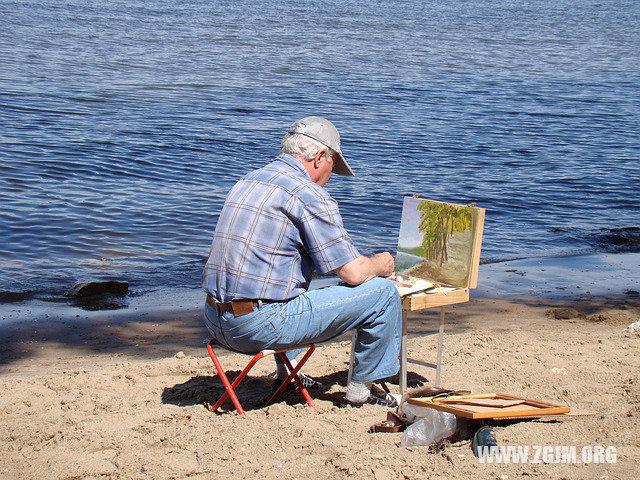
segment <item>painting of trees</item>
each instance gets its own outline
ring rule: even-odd
[[[422,249],[424,258],[436,262],[441,267],[449,258],[447,243],[448,239],[454,234],[464,232],[472,227],[472,213],[469,207],[445,203],[426,201],[421,201],[417,206],[420,217],[419,231],[423,234]]]

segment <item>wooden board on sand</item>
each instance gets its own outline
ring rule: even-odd
[[[537,417],[545,415],[556,415],[570,412],[570,407],[560,406],[500,393],[489,393],[487,394],[475,394],[433,398],[429,397],[411,398],[406,402],[416,405],[448,412],[463,417],[473,419],[488,419],[530,417]]]

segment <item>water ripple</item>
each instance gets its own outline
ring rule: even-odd
[[[488,209],[483,254],[487,260],[591,250],[628,251],[605,245],[629,238],[633,250],[640,221],[640,65],[639,3],[631,0],[453,2],[386,2],[365,7],[355,0],[285,4],[269,0],[257,7],[244,1],[196,2],[122,0],[117,3],[29,1],[1,3],[0,58],[0,260],[4,274],[0,279],[0,291],[60,291],[80,278],[125,277],[134,289],[160,285],[197,286],[217,214],[227,191],[241,175],[273,158],[288,123],[310,112],[330,116],[341,129],[345,151],[358,177],[332,180],[328,188],[341,205],[345,223],[363,253],[394,247],[403,195],[415,194],[460,203],[475,201]],[[309,29],[309,17],[318,21]]]

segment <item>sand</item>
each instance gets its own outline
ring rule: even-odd
[[[318,412],[310,410],[293,391],[284,402],[265,407],[259,402],[269,394],[271,360],[262,360],[241,392],[248,413],[245,419],[231,413],[216,415],[203,406],[222,392],[204,347],[205,334],[196,311],[109,315],[78,323],[65,320],[40,324],[35,334],[32,322],[2,325],[0,389],[0,479],[163,478],[373,478],[377,479],[416,478],[636,478],[640,459],[640,337],[625,328],[640,317],[640,301],[629,296],[611,300],[592,298],[588,301],[546,300],[541,298],[481,299],[448,310],[443,375],[443,386],[483,392],[501,391],[566,405],[593,415],[566,417],[556,421],[523,422],[495,429],[498,442],[504,445],[577,445],[613,445],[617,451],[617,463],[582,465],[552,464],[499,465],[480,464],[471,451],[469,441],[456,442],[433,454],[423,447],[401,448],[401,434],[369,434],[366,429],[386,415],[385,407],[342,408],[338,405],[345,388],[349,342],[341,341],[320,346],[304,370],[327,384],[327,389],[313,392]],[[437,318],[432,312],[410,316],[410,355],[428,360],[435,357]],[[411,366],[410,383],[433,383],[433,370]],[[229,371],[238,371],[249,357],[228,353],[223,360]]]

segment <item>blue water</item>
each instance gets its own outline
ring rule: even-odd
[[[343,1],[309,2],[171,1],[1,1],[0,6],[0,291],[62,292],[79,279],[120,278],[129,280],[134,292],[161,286],[198,286],[213,228],[226,191],[245,172],[265,163],[276,154],[283,131],[295,119],[308,114],[326,115],[342,130],[344,152],[358,175],[355,179],[333,178],[328,188],[340,204],[346,226],[363,253],[395,247],[403,195],[417,193],[430,198],[460,202],[474,201],[488,210],[482,258],[491,260],[611,248],[610,228],[640,226],[640,7],[638,0],[541,0],[380,2]],[[640,231],[622,231],[636,249]]]

